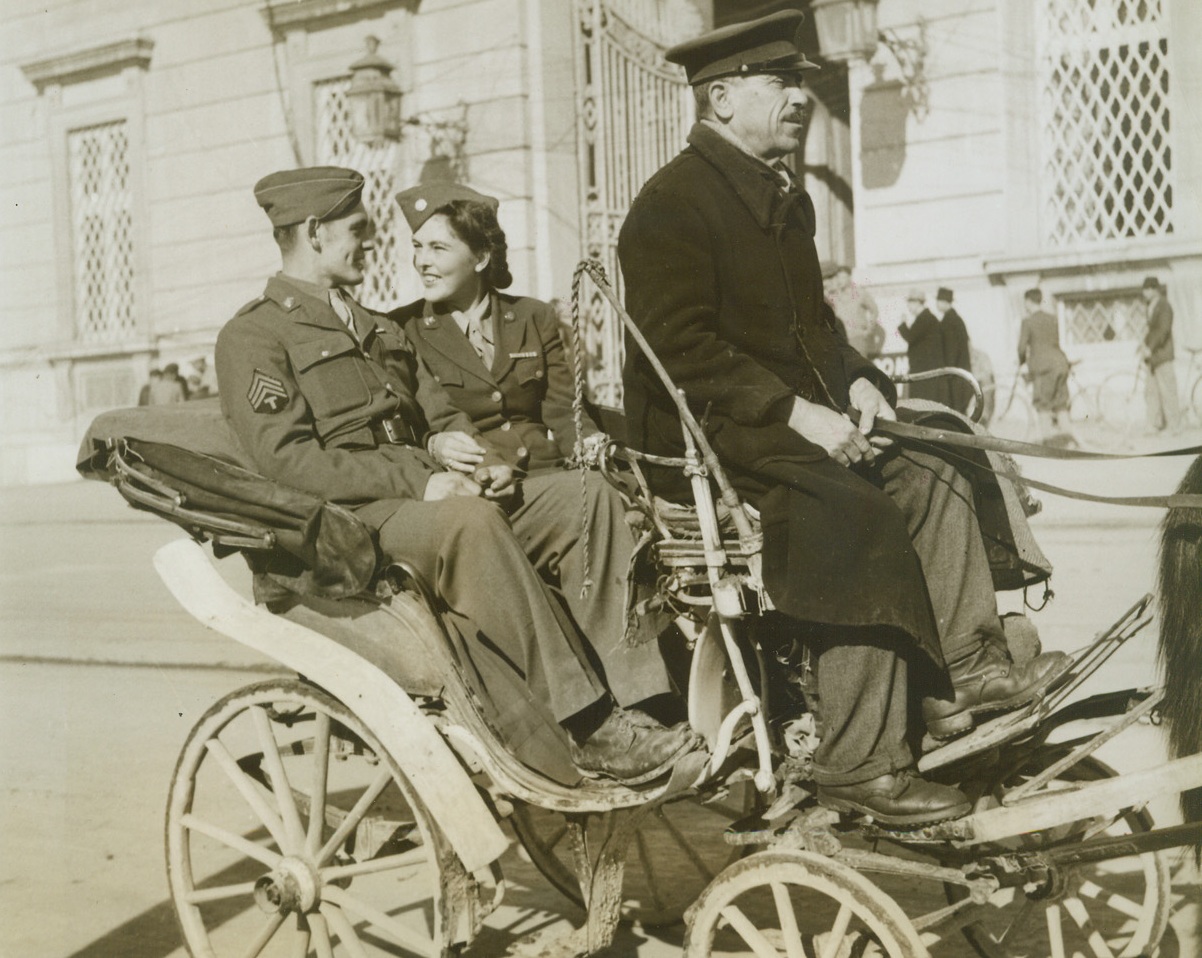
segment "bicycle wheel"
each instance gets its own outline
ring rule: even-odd
[[[1143,377],[1134,372],[1124,370],[1112,373],[1104,379],[1098,389],[1096,401],[1100,426],[1112,434],[1125,438],[1133,436],[1139,429],[1145,417],[1145,401],[1143,395]]]
[[[1037,431],[1035,413],[1030,401],[1021,385],[1017,387],[1012,383],[1000,384],[996,387],[996,398],[993,415],[988,424],[989,431],[996,435],[1028,442],[1035,437]]]

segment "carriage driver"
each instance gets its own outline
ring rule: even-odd
[[[374,531],[385,558],[412,563],[452,611],[474,623],[474,637],[498,650],[569,733],[571,755],[579,770],[636,785],[664,773],[698,742],[685,725],[669,728],[626,706],[671,689],[656,643],[624,645],[626,576],[634,543],[619,495],[597,476],[588,476],[587,503],[590,537],[581,536],[580,477],[562,472],[515,483],[513,469],[492,449],[471,476],[438,465],[444,445],[481,441],[469,418],[456,410],[397,327],[344,292],[363,281],[365,256],[373,247],[373,225],[360,200],[364,177],[352,170],[322,166],[270,174],[255,185],[255,198],[270,218],[283,269],[220,331],[215,354],[223,413],[242,445],[264,476],[350,507]],[[613,695],[592,665],[578,625],[590,629]],[[582,599],[586,549],[592,586]]]
[[[894,419],[895,390],[887,377],[849,345],[824,298],[815,237],[815,206],[782,160],[799,150],[806,125],[802,73],[812,68],[796,42],[803,13],[788,11],[714,31],[667,51],[668,59],[684,66],[699,112],[686,149],[650,179],[632,205],[618,240],[629,310],[678,387],[707,421],[712,444],[739,492],[762,511],[765,584],[777,610],[821,636],[815,643],[822,738],[815,760],[819,801],[833,808],[870,814],[883,823],[916,825],[968,811],[961,792],[917,778],[907,737],[907,681],[924,693],[923,716],[931,734],[943,738],[968,730],[979,714],[1028,704],[1067,671],[1069,657],[1055,652],[1018,666],[1007,653],[970,483],[939,457],[886,447],[872,432],[875,419]],[[681,431],[674,404],[644,357],[630,350],[625,371],[625,410],[631,444],[653,454],[681,456]],[[676,475],[655,472],[652,487],[669,498],[687,495]],[[915,646],[927,650],[927,657],[906,655]]]

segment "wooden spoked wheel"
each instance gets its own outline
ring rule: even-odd
[[[1016,888],[1002,888],[989,899],[988,908],[973,911],[975,919],[962,930],[978,954],[987,958],[1057,958],[1078,955],[1129,958],[1154,954],[1168,923],[1171,905],[1170,875],[1164,856],[1151,852],[1123,859],[1064,867],[1055,866],[1045,879]],[[1015,849],[1039,849],[1076,844],[1087,838],[1129,834],[1150,830],[1154,824],[1144,811],[1130,811],[1123,814],[1090,819],[1034,835],[1023,836],[1011,843]],[[1048,786],[1070,788],[1075,783],[1114,777],[1116,773],[1099,761],[1086,758]],[[1023,773],[1029,777],[1048,765],[1057,755],[1041,757],[1037,754]],[[949,897],[956,900],[965,893],[960,887],[948,886]]]
[[[445,956],[452,919],[441,893],[447,870],[457,862],[398,767],[356,717],[327,694],[296,681],[280,680],[249,686],[220,700],[201,718],[185,744],[171,783],[166,823],[168,879],[179,924],[190,953],[197,958],[331,956]]]
[[[862,874],[829,858],[809,852],[774,849],[753,854],[731,865],[708,887],[689,914],[683,950],[684,958],[913,958],[928,958],[921,939],[898,904]]]
[[[676,924],[709,882],[745,850],[725,842],[722,834],[729,824],[752,813],[757,794],[750,780],[733,784],[728,792],[707,801],[694,795],[661,805],[642,818],[628,847],[623,883],[622,919],[652,927]],[[519,803],[511,819],[515,832],[535,866],[559,892],[575,904],[584,905],[573,861],[572,846],[567,820],[558,813]],[[621,812],[606,812],[586,816],[583,824],[586,846],[596,854]]]

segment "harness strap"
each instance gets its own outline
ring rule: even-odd
[[[898,439],[903,445],[932,449],[971,469],[1005,478],[1012,483],[1071,499],[1115,505],[1175,509],[1195,508],[1202,509],[1202,494],[1177,493],[1164,495],[1116,497],[1080,492],[1029,478],[1006,466],[1004,460],[1001,468],[994,468],[952,451],[955,447],[978,450],[1060,459],[1113,460],[1202,454],[1202,447],[1191,447],[1146,454],[1112,454],[1063,449],[987,436],[964,434],[915,424],[878,419],[874,424],[875,430]]]

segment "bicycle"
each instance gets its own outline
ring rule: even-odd
[[[1030,372],[1018,368],[1009,383],[1000,383],[993,386],[992,404],[993,414],[983,423],[993,432],[1003,432],[1010,438],[1029,441],[1039,438],[1038,418],[1033,402]],[[1070,423],[1075,427],[1101,419],[1094,389],[1080,381],[1075,371],[1081,360],[1069,360],[1068,382]],[[990,408],[990,397],[987,390],[985,408]]]

